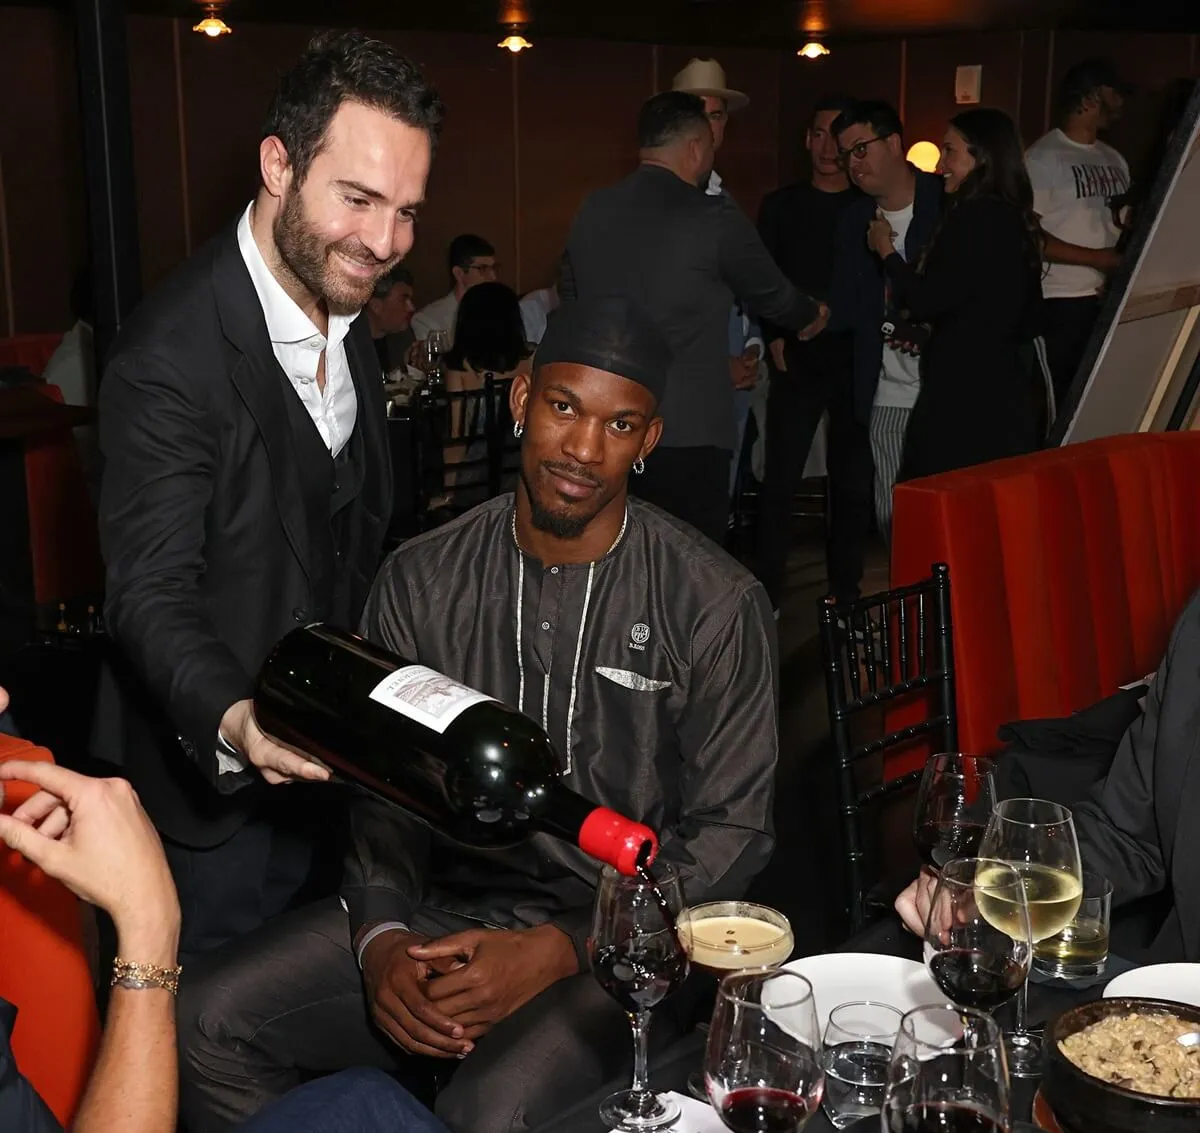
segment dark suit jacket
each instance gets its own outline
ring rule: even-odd
[[[1165,659],[1148,689],[1144,711],[1123,737],[1107,777],[1087,802],[1073,809],[1084,865],[1109,878],[1114,887],[1114,907],[1169,889],[1175,903],[1154,944],[1156,959],[1200,961],[1200,595],[1197,591],[1176,624]]]
[[[322,482],[300,458],[286,398],[293,395],[272,351],[262,310],[231,226],[183,266],[137,309],[116,343],[100,389],[99,419],[104,468],[98,517],[107,575],[105,618],[118,655],[102,679],[93,738],[96,755],[125,766],[160,830],[187,845],[210,846],[231,835],[256,801],[258,773],[218,775],[215,748],[220,719],[230,704],[251,695],[254,676],[272,645],[289,630],[320,615],[313,577],[318,538],[328,540],[329,499],[313,498]],[[364,476],[357,497],[346,506],[338,569],[351,625],[355,624],[376,570],[392,503],[379,364],[363,317],[344,339],[359,405],[352,444],[360,444]]]
[[[729,317],[735,298],[752,315],[793,331],[801,329],[818,317],[816,302],[796,291],[771,258],[753,225],[727,195],[710,196],[664,168],[644,163],[622,181],[592,193],[582,204],[569,233],[560,292],[564,302],[576,298],[621,295],[641,305],[659,326],[675,354],[660,411],[664,421],[663,445],[673,447],[713,446],[732,451],[737,438],[734,393],[729,368]]]
[[[882,263],[867,244],[867,230],[878,206],[873,198],[864,196],[844,210],[838,228],[829,331],[851,331],[854,339],[854,401],[856,417],[865,424],[869,421],[883,358],[883,338],[881,330],[885,312],[885,276]],[[914,170],[916,180],[913,218],[905,237],[905,256],[911,262],[916,264],[937,227],[943,190],[942,177]]]

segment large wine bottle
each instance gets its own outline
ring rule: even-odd
[[[404,808],[455,840],[482,847],[512,846],[537,829],[564,839],[627,875],[653,860],[658,844],[653,830],[583,798],[561,782],[558,760],[542,728],[527,716],[434,670],[410,662],[345,631],[320,624],[292,631],[274,647],[258,675],[253,704],[258,724],[270,737],[317,758],[339,775]]]

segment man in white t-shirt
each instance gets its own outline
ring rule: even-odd
[[[1106,277],[1120,262],[1115,249],[1120,232],[1111,202],[1129,188],[1129,167],[1120,153],[1097,137],[1119,118],[1128,89],[1109,60],[1087,60],[1069,69],[1059,90],[1060,124],[1028,148],[1026,162],[1034,193],[1034,206],[1048,239],[1044,254],[1049,266],[1042,283],[1045,302],[1044,338],[1057,402],[1061,405],[1076,375],[1097,315]]]

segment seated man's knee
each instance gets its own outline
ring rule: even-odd
[[[253,972],[239,965],[225,967],[199,968],[192,973],[185,972],[180,982],[177,1010],[177,1027],[181,1077],[204,1076],[206,1070],[234,1055],[253,1034],[256,1024],[247,1012],[247,1005],[253,1001]]]

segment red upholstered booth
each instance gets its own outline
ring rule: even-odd
[[[950,568],[956,668],[959,744],[963,751],[982,752],[998,748],[997,727],[1011,720],[1064,716],[1097,701],[1159,666],[1173,622],[1200,581],[1200,433],[1125,434],[902,484],[895,488],[891,583],[902,586],[927,576],[933,562],[946,562]]]
[[[31,437],[25,442],[25,469],[29,530],[35,597],[38,604],[83,599],[101,594],[105,580],[95,509],[87,489],[79,453],[71,431],[64,428]],[[63,399],[57,386],[37,383],[38,393],[61,404]]]
[[[51,334],[31,334],[0,338],[0,367],[15,366],[23,367],[36,375],[41,375],[47,363],[62,339],[62,333]]]

